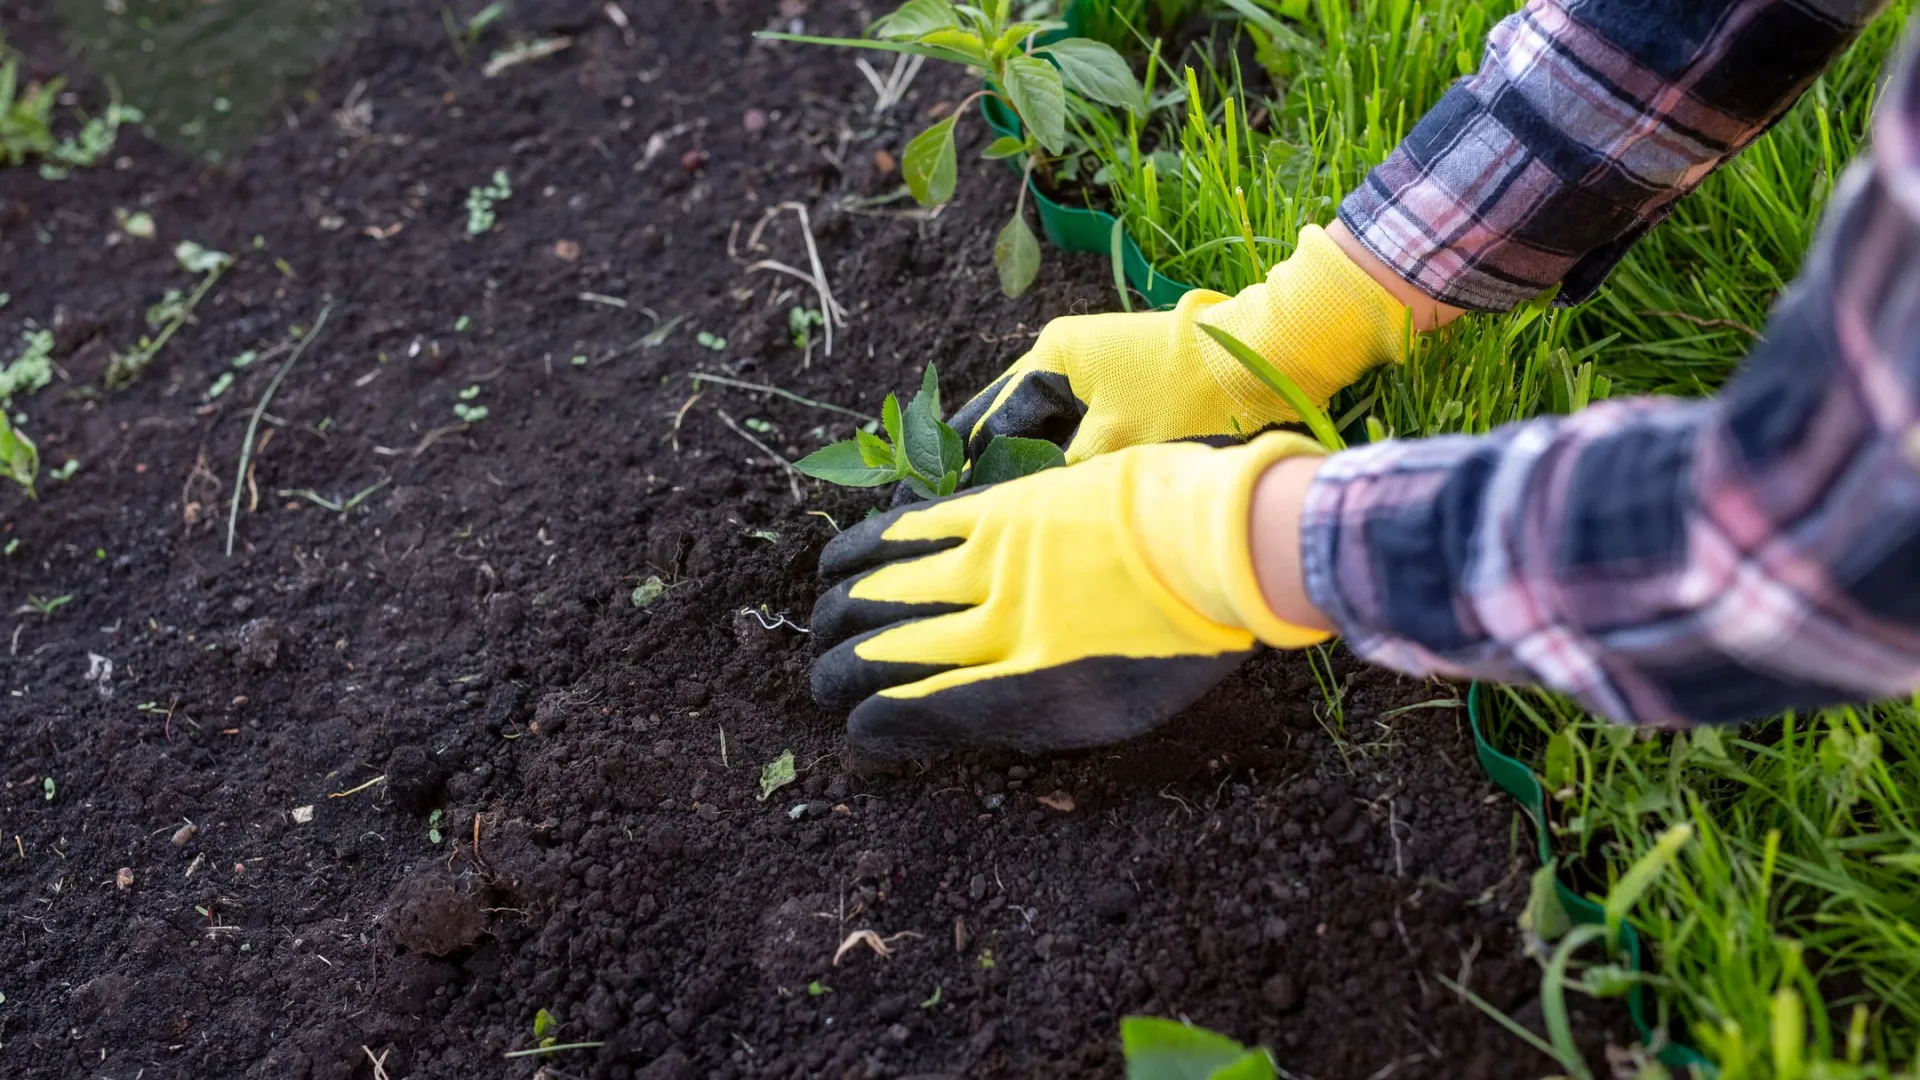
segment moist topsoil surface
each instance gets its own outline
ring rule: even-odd
[[[840,718],[810,702],[808,617],[821,545],[886,497],[795,482],[766,452],[797,458],[853,421],[794,401],[688,379],[709,370],[867,412],[937,362],[950,402],[985,384],[1051,317],[1116,305],[1106,261],[1049,252],[1035,288],[1016,302],[1000,296],[989,250],[1017,189],[1005,166],[977,160],[983,126],[963,122],[960,199],[935,216],[894,197],[903,141],[971,89],[963,74],[926,67],[903,102],[879,117],[851,53],[753,42],[767,26],[853,32],[877,12],[761,1],[623,4],[624,27],[598,3],[521,3],[461,62],[434,3],[375,2],[267,129],[212,164],[127,132],[108,161],[54,183],[31,167],[0,170],[0,336],[11,353],[30,320],[54,330],[58,380],[21,403],[48,466],[39,502],[0,492],[0,598],[5,604],[0,755],[0,1072],[19,1077],[806,1077],[1119,1076],[1122,1015],[1179,1016],[1270,1048],[1289,1077],[1532,1077],[1555,1068],[1440,983],[1447,976],[1538,1028],[1537,974],[1515,927],[1530,867],[1511,806],[1481,778],[1457,707],[1410,707],[1455,693],[1364,670],[1336,651],[1322,671],[1342,705],[1331,710],[1305,654],[1265,654],[1159,733],[1106,750],[1046,757],[978,755],[885,766],[849,753]],[[195,286],[170,251],[183,238],[236,254],[233,265],[130,389],[103,389],[110,358],[139,341],[150,305]],[[10,3],[3,27],[36,78],[64,71],[96,106],[105,82],[77,70],[50,15]],[[802,205],[845,323],[805,354],[789,334],[789,310],[819,304],[811,286],[761,261],[810,268],[799,217]],[[512,183],[490,232],[468,235],[468,191],[500,169]],[[483,60],[511,41],[562,37],[563,51],[486,76]],[[1575,1017],[1591,1057],[1626,1035],[1614,1013]],[[762,798],[762,767],[791,750],[797,780]],[[115,210],[151,214],[154,240],[122,233]],[[597,1045],[508,1059],[544,1039]],[[278,377],[241,472],[248,424]]]

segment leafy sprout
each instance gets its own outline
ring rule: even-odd
[[[924,499],[953,494],[962,486],[963,473],[971,487],[1017,478],[1065,463],[1060,448],[1047,441],[996,436],[968,470],[963,437],[942,420],[936,367],[930,363],[924,372],[921,387],[903,411],[896,396],[889,393],[882,408],[883,435],[857,428],[854,439],[833,443],[794,463],[803,474],[842,486],[869,487],[902,482]]]
[[[987,158],[1028,157],[1029,169],[1051,178],[1054,162],[1077,159],[1084,147],[1069,118],[1075,111],[1106,105],[1143,117],[1149,107],[1145,91],[1125,60],[1110,44],[1078,36],[1054,40],[1067,24],[1055,19],[1027,19],[1016,15],[1011,0],[989,0],[977,6],[952,4],[945,0],[910,0],[872,25],[865,38],[835,38],[765,32],[756,35],[767,39],[908,53],[962,65],[983,72],[988,85],[909,140],[901,159],[902,176],[912,197],[923,206],[938,206],[952,199],[957,181],[956,127],[970,104],[989,95],[1016,114],[1022,135],[998,138],[986,151]],[[1005,293],[1016,297],[1030,285],[1039,263],[1038,241],[1025,221],[1022,201],[1000,233],[993,250]]]

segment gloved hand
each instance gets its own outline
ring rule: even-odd
[[[1304,436],[1275,432],[1224,450],[1191,443],[1144,446],[875,516],[832,540],[821,555],[821,575],[836,584],[814,607],[811,630],[826,652],[813,668],[813,695],[823,705],[852,708],[848,730],[854,747],[879,756],[904,757],[945,748],[992,746],[1037,750],[1096,746],[1144,733],[1196,699],[1251,655],[1258,643],[1297,649],[1329,636],[1280,621],[1266,605],[1252,563],[1249,517],[1254,485],[1270,464],[1283,458],[1324,452]]]
[[[1231,298],[1208,290],[1192,290],[1170,311],[1060,317],[1046,324],[1030,351],[955,414],[950,425],[967,440],[970,461],[997,435],[1048,439],[1063,446],[1069,464],[1129,446],[1211,436],[1249,436],[1273,424],[1299,420],[1291,408],[1196,326],[1199,321],[1220,327],[1259,352],[1300,386],[1322,409],[1333,394],[1379,362],[1405,360],[1409,313],[1317,226],[1306,226],[1292,257],[1272,268],[1266,279]]]

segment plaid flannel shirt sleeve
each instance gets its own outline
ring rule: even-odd
[[[1664,725],[1739,721],[1780,711],[1905,694],[1920,687],[1920,66],[1920,36],[1914,36],[1880,103],[1870,151],[1843,176],[1800,278],[1778,304],[1763,340],[1722,395],[1708,400],[1628,399],[1506,427],[1486,436],[1388,442],[1333,456],[1310,487],[1303,515],[1302,554],[1308,594],[1363,657],[1401,671],[1546,684],[1615,719]]]
[[[1416,288],[1443,302],[1471,310],[1508,310],[1559,283],[1561,303],[1587,299],[1636,241],[1709,173],[1750,143],[1784,112],[1878,12],[1886,0],[1534,0],[1491,30],[1479,72],[1457,83],[1340,207],[1340,217],[1357,239]]]

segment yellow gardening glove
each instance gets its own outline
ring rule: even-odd
[[[1350,260],[1318,225],[1305,227],[1292,257],[1271,269],[1266,280],[1231,297],[1207,290],[1192,290],[1170,311],[1061,317],[1047,324],[1026,356],[956,413],[950,423],[968,442],[968,459],[976,459],[994,435],[1049,439],[1063,447],[1069,464],[1132,445],[1219,436],[1248,436],[1273,424],[1299,420],[1294,411],[1195,325],[1203,322],[1225,330],[1266,357],[1323,409],[1330,397],[1377,363],[1405,360],[1408,309]]]
[[[836,584],[813,609],[812,631],[825,652],[813,669],[813,695],[821,704],[851,708],[849,739],[864,752],[898,758],[951,747],[992,746],[1037,750],[1094,746],[1142,734],[1195,700],[1252,654],[1258,642],[1291,649],[1325,640],[1327,634],[1282,623],[1266,605],[1251,561],[1249,516],[1254,483],[1275,460],[1324,451],[1304,436],[1274,431],[1244,445],[1218,449],[1190,442],[1143,446],[938,500],[900,507],[851,528],[826,545],[820,574]]]

